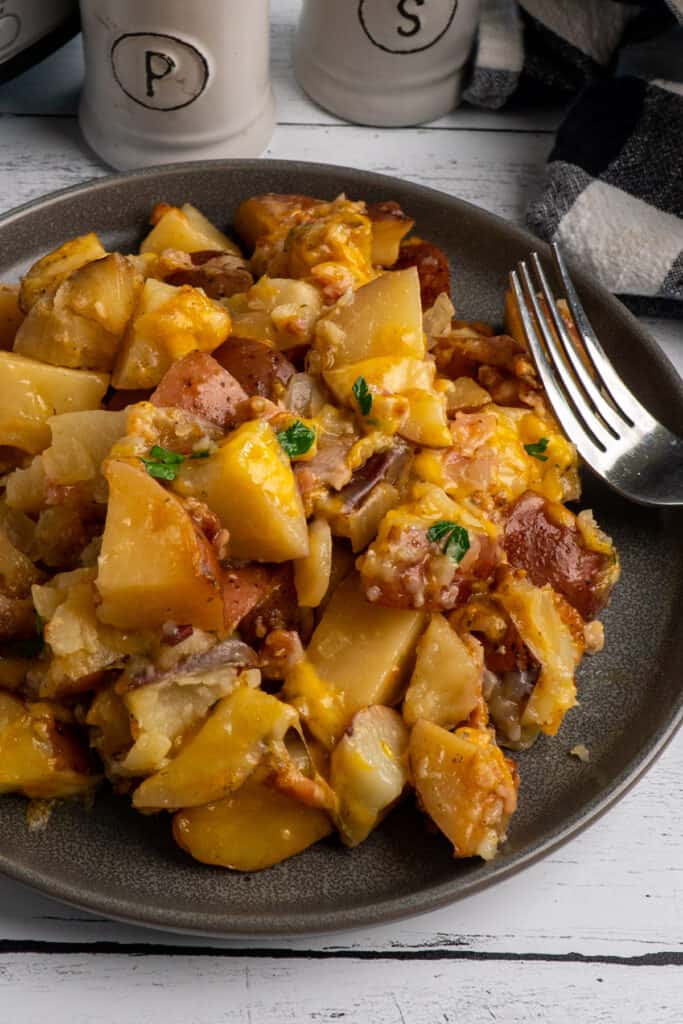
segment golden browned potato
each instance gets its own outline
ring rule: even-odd
[[[95,233],[89,233],[66,242],[61,247],[38,260],[22,279],[19,296],[19,304],[23,312],[27,313],[43,296],[56,288],[76,270],[93,261],[98,260],[106,255],[106,251]]]
[[[332,538],[329,522],[319,517],[311,522],[308,529],[309,547],[308,555],[296,560],[294,565],[295,582],[299,607],[316,608],[321,604],[329,588],[332,564]]]
[[[415,222],[405,214],[399,204],[394,201],[387,201],[368,205],[367,211],[372,227],[372,264],[384,267],[392,267],[398,258],[400,245],[403,239],[413,227]]]
[[[483,650],[480,643],[471,636],[460,637],[441,614],[433,614],[427,629],[418,642],[416,663],[403,704],[403,717],[410,727],[420,718],[449,729],[466,721],[482,700],[483,662]]]
[[[0,793],[21,793],[29,797],[48,799],[73,796],[90,792],[99,780],[91,771],[86,749],[79,740],[73,728],[59,719],[51,705],[42,703],[26,704],[13,695],[0,691]]]
[[[12,350],[15,336],[24,318],[24,315],[19,305],[19,287],[4,284],[0,284],[0,350]]]
[[[412,268],[398,272],[389,272],[362,286],[353,293],[351,300],[338,303],[318,321],[315,346],[321,357],[323,367],[337,367],[380,356],[424,358],[425,352],[418,272]]]
[[[50,442],[49,418],[56,414],[98,408],[106,390],[109,379],[107,374],[70,369],[48,365],[15,353],[0,352],[0,444],[15,447],[32,454],[42,451]]]
[[[235,294],[226,304],[233,320],[234,335],[272,342],[278,349],[286,350],[310,343],[313,339],[315,324],[322,310],[322,297],[319,289],[305,281],[265,276],[242,294]]]
[[[201,290],[186,286],[176,288],[163,282],[150,278],[145,283],[137,309],[119,351],[112,377],[113,386],[120,389],[156,387],[173,362],[196,350],[210,352],[219,346],[230,333],[231,323],[229,314],[223,306],[207,297]]]
[[[167,622],[188,623],[203,629],[221,631],[224,623],[223,604],[216,556],[207,540],[197,529],[179,500],[148,474],[140,463],[112,460],[105,466],[105,476],[109,485],[109,502],[96,583],[102,600],[97,612],[101,622],[126,630],[157,628]]]
[[[271,744],[282,739],[288,730],[297,724],[298,717],[293,708],[274,697],[248,686],[242,686],[220,701],[200,730],[182,748],[175,758],[161,771],[147,779],[137,788],[133,796],[133,804],[137,809],[147,811],[199,806],[221,798],[241,786],[266,755]]]
[[[234,226],[237,233],[249,248],[253,248],[259,239],[285,226],[312,217],[316,209],[323,205],[323,201],[305,195],[269,193],[249,198],[240,204],[234,218]]]
[[[140,250],[141,254],[154,253],[160,254],[165,250],[173,249],[189,253],[211,250],[240,254],[238,246],[219,230],[198,210],[188,203],[179,208],[160,202],[153,212],[152,218],[153,228],[142,243]]]
[[[269,867],[301,852],[331,833],[332,823],[324,811],[308,806],[254,778],[250,779],[235,792],[220,800],[206,805],[179,811],[174,817],[173,832],[176,842],[195,859],[205,863],[243,871],[256,871]]]
[[[419,720],[413,728],[410,739],[409,752],[412,773],[419,800],[426,813],[453,844],[455,856],[459,858],[478,856],[485,860],[493,859],[500,842],[504,839],[508,821],[516,807],[518,782],[513,762],[505,758],[495,743],[492,732],[470,728],[461,728],[452,733],[430,722]]]
[[[188,460],[181,466],[173,486],[179,494],[197,498],[206,503],[217,516],[230,535],[230,556],[235,559],[278,562],[305,556],[308,551],[308,534],[305,515],[290,463],[269,424],[261,420],[253,420],[245,423],[235,431],[206,459]]]
[[[336,795],[339,803],[336,821],[344,842],[349,846],[356,846],[365,839],[400,797],[409,780],[407,752],[409,733],[398,712],[391,708],[375,705],[359,710],[353,717],[346,732],[332,753],[330,763],[330,784]]]

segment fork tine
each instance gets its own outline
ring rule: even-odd
[[[598,339],[586,315],[570,277],[567,266],[557,243],[551,243],[551,249],[557,270],[561,280],[570,312],[586,350],[593,364],[607,394],[615,406],[625,417],[629,424],[651,428],[656,427],[656,421],[626,386],[616,372]]]
[[[603,451],[588,434],[571,409],[557,383],[554,373],[538,335],[516,271],[511,271],[510,282],[519,311],[526,337],[533,356],[537,371],[555,414],[566,435],[574,442],[585,461],[599,472],[603,459]]]
[[[570,402],[577,419],[582,423],[584,431],[594,439],[600,448],[606,451],[615,440],[593,413],[576,383],[562,355],[538,298],[526,263],[520,262],[517,268],[523,284],[527,300],[531,305],[536,318],[537,328],[550,364],[563,394],[565,403]]]
[[[614,438],[618,439],[624,432],[624,426],[631,426],[630,420],[620,418],[615,407],[610,405],[602,395],[584,364],[575,346],[564,321],[558,311],[555,298],[549,285],[537,253],[533,252],[530,257],[533,268],[555,330],[574,373],[588,400],[593,406]]]

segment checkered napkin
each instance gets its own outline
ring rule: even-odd
[[[464,97],[473,104],[494,109],[521,98],[541,100],[574,97],[549,158],[543,192],[527,210],[528,225],[542,238],[559,242],[567,254],[638,312],[683,317],[683,0],[655,0],[625,3],[604,0],[483,0],[473,65]]]

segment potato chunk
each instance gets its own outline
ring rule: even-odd
[[[386,201],[368,205],[367,212],[371,221],[372,231],[372,264],[384,267],[392,267],[398,258],[400,245],[404,237],[412,228],[415,222],[405,214],[399,204],[394,201]]]
[[[206,459],[184,462],[173,485],[180,494],[198,498],[210,507],[230,533],[230,554],[232,558],[265,562],[279,562],[302,557],[308,553],[308,535],[304,511],[289,460],[283,451],[271,427],[264,421],[254,420],[243,424]]]
[[[12,350],[15,336],[24,318],[24,315],[19,305],[19,287],[15,286],[0,284],[0,350]]]
[[[32,454],[42,451],[50,442],[49,418],[56,414],[98,408],[108,385],[108,374],[54,367],[14,353],[0,352],[0,444],[16,447]]]
[[[403,704],[403,716],[408,725],[414,725],[418,719],[423,719],[449,729],[467,720],[481,700],[483,673],[483,650],[480,643],[471,636],[460,637],[441,614],[434,614],[426,631],[418,642],[416,664]]]
[[[43,295],[57,287],[76,270],[93,261],[106,256],[106,251],[95,233],[89,233],[66,242],[56,250],[44,256],[33,265],[21,281],[19,300],[19,304],[24,313],[28,312]]]
[[[430,389],[434,380],[434,365],[423,360],[411,357],[380,356],[364,360],[323,372],[325,382],[338,400],[347,403],[351,400],[353,384],[359,377],[363,377],[372,391],[395,393],[400,394],[413,389]]]
[[[102,622],[124,629],[158,628],[168,621],[191,624],[203,629],[221,631],[224,623],[223,604],[215,555],[206,538],[199,533],[179,500],[135,463],[111,460],[105,468],[110,494],[96,584],[102,599],[97,615]]]
[[[140,250],[141,254],[152,253],[161,254],[164,250],[173,249],[191,253],[211,250],[230,252],[240,256],[239,247],[220,231],[197,209],[187,202],[180,208],[161,203],[155,209],[153,215],[154,226],[141,245]]]
[[[326,728],[318,729],[315,724],[316,718],[326,719],[325,709],[331,706],[330,691],[341,698],[346,724],[357,711],[372,704],[392,704],[399,700],[418,636],[423,628],[425,617],[421,611],[389,609],[370,604],[364,597],[358,576],[354,573],[343,581],[334,593],[311,639],[307,652],[307,663],[320,680],[317,688],[301,674],[306,670],[297,669],[287,686],[288,699],[296,701],[297,693],[302,698],[301,711],[316,735],[324,742],[331,742]]]
[[[330,764],[330,783],[339,800],[338,825],[344,842],[352,848],[363,841],[400,797],[409,779],[407,757],[409,734],[398,712],[388,707],[370,706],[356,713],[343,737],[332,754]]]
[[[331,833],[333,825],[324,811],[308,806],[256,779],[250,779],[240,789],[219,801],[178,812],[174,818],[173,833],[177,844],[198,861],[242,871],[257,871],[271,866],[299,853]]]
[[[299,718],[294,709],[276,698],[247,686],[242,686],[220,701],[198,733],[185,744],[178,755],[162,770],[144,781],[133,794],[133,805],[140,810],[175,809],[202,805],[221,798],[241,786],[262,760],[273,741],[282,740],[288,729],[296,725]]]
[[[294,570],[298,602],[301,607],[316,608],[321,604],[329,588],[332,564],[332,537],[329,523],[323,519],[315,519],[308,528],[309,544],[309,555],[295,561]]]
[[[112,254],[87,264],[73,273],[59,287],[56,292],[47,294],[34,304],[17,333],[14,345],[15,351],[51,364],[79,369],[111,371],[124,330],[132,316],[144,280],[130,260],[119,254]]]
[[[312,342],[315,324],[322,310],[322,298],[319,290],[308,282],[286,278],[271,278],[264,276],[246,291],[233,296],[227,304],[233,320],[234,333],[241,337],[270,341],[283,350]]]
[[[88,792],[97,784],[98,778],[91,774],[86,748],[81,743],[72,727],[58,720],[51,706],[42,703],[27,705],[10,694],[0,691],[0,793],[21,793],[31,798],[48,799],[73,796]]]
[[[349,301],[344,300],[336,304],[331,311],[318,321],[315,346],[322,358],[325,368],[337,367],[380,356],[410,356],[421,360],[425,352],[418,274],[415,268],[398,272],[388,272],[357,289]]]
[[[211,352],[223,342],[230,332],[231,322],[227,310],[218,303],[206,297],[202,291],[186,285],[176,288],[163,282],[150,278],[145,283],[138,306],[120,349],[112,377],[113,386],[120,389],[149,388],[157,386],[172,363],[195,350]]]
[[[126,411],[113,412],[102,410],[92,410],[80,412],[66,413],[53,417],[48,421],[52,435],[52,443],[42,455],[43,469],[50,482],[66,486],[95,479],[100,476],[101,466],[115,442],[126,433]]]
[[[452,733],[432,723],[421,720],[415,724],[410,738],[409,753],[414,782],[421,805],[432,820],[453,844],[455,857],[460,858],[476,856],[488,861],[495,856],[498,845],[504,838],[508,821],[516,806],[518,781],[513,762],[505,758],[495,743],[490,732],[471,728],[461,728]]]

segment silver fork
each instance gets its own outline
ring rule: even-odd
[[[648,506],[683,506],[683,439],[675,435],[655,419],[624,384],[604,352],[579,300],[558,245],[552,244],[552,251],[566,301],[594,373],[587,369],[557,308],[556,303],[536,251],[529,258],[536,284],[525,261],[521,261],[509,277],[531,352],[540,378],[557,419],[585,462],[611,487],[627,499]],[[554,333],[546,319],[537,292],[542,296],[549,311]]]

